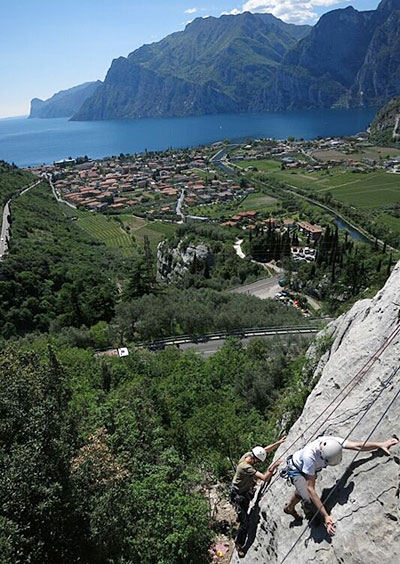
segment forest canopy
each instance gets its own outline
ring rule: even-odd
[[[293,407],[300,408],[308,390],[305,368],[295,360],[305,343],[294,342],[286,349],[272,342],[254,341],[246,350],[238,340],[229,341],[220,352],[205,361],[193,352],[184,353],[172,348],[156,354],[137,350],[125,359],[108,359],[96,357],[88,350],[72,348],[54,340],[50,346],[46,338],[26,339],[3,350],[0,359],[0,412],[0,545],[4,564],[29,561],[33,564],[64,562],[170,564],[187,562],[206,563],[213,534],[210,506],[202,492],[213,483],[228,484],[237,458],[254,443],[271,441],[281,431],[275,424],[282,411],[294,414]]]

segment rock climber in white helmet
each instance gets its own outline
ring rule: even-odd
[[[287,459],[287,468],[283,471],[295,487],[296,491],[289,502],[284,508],[285,513],[291,515],[297,520],[303,518],[296,512],[296,505],[302,500],[305,513],[311,515],[318,511],[324,519],[326,530],[331,537],[335,534],[335,522],[328,513],[315,489],[317,473],[328,465],[334,466],[341,462],[343,449],[359,451],[371,451],[380,449],[389,455],[389,449],[398,443],[399,439],[395,436],[383,442],[366,442],[346,440],[340,437],[330,436],[322,436],[311,442],[301,449],[297,451]]]

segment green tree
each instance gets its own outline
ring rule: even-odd
[[[152,286],[152,280],[149,275],[149,264],[145,257],[140,257],[134,261],[124,294],[125,299],[140,297],[151,292]]]
[[[0,367],[2,375],[0,382],[0,411],[2,415],[0,425],[0,517],[7,530],[13,531],[8,548],[14,562],[22,561],[34,564],[62,562],[73,558],[74,542],[71,537],[72,525],[72,514],[66,509],[70,504],[69,477],[69,462],[76,439],[67,407],[70,399],[70,394],[63,370],[50,349],[46,364],[34,353],[18,353],[10,348],[0,357]],[[0,543],[5,541],[3,536]]]

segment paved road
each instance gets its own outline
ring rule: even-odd
[[[198,354],[204,357],[210,356],[222,348],[225,343],[226,338],[220,338],[218,339],[211,339],[207,341],[194,343],[192,342],[179,344],[179,349],[184,351],[192,349]],[[275,334],[263,334],[261,332],[258,334],[254,334],[253,336],[245,337],[240,339],[241,342],[246,348],[253,339],[269,339],[276,336]],[[295,331],[287,332],[282,331],[280,334],[281,337],[289,342],[297,334]],[[299,335],[310,339],[314,337],[316,332],[314,328],[309,331],[303,330]]]
[[[3,256],[8,250],[8,245],[7,241],[9,234],[9,225],[8,218],[10,210],[10,199],[5,205],[3,211],[2,223],[1,227],[0,246],[0,260]]]
[[[259,280],[253,283],[242,286],[229,290],[229,292],[234,293],[239,293],[243,294],[252,295],[262,299],[272,298],[283,289],[278,285],[278,281],[281,275],[276,275],[265,279]]]
[[[9,199],[5,205],[3,211],[2,222],[1,226],[0,247],[0,261],[8,251],[8,245],[10,237],[9,229],[10,227],[9,223],[8,218],[10,214],[10,207],[11,199]],[[23,189],[19,194],[22,195],[42,182],[42,180],[39,180]],[[19,195],[17,194],[11,197],[13,198]]]
[[[33,184],[28,186],[21,191],[19,195],[21,195],[25,194],[25,193],[38,185],[43,181],[41,180],[39,180],[33,183]]]
[[[272,298],[284,289],[279,285],[278,280],[283,276],[279,274],[253,283],[229,290],[227,292],[235,293],[239,293],[256,296],[261,299]],[[305,297],[312,308],[316,311],[320,310],[321,306],[316,300],[306,294]]]
[[[60,193],[56,190],[54,185],[52,179],[53,178],[51,173],[44,173],[45,178],[47,179],[49,183],[56,201],[64,204],[68,206],[73,209],[77,209],[77,206],[67,201],[62,199]]]

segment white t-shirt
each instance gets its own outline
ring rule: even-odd
[[[344,449],[346,445],[346,440],[340,437],[332,436],[320,436],[315,440],[306,445],[305,447],[297,451],[293,455],[293,463],[297,469],[301,470],[301,472],[310,476],[315,476],[317,472],[324,468],[328,465],[326,461],[322,459],[321,455],[320,446],[321,442],[329,438],[337,440],[341,444]]]

